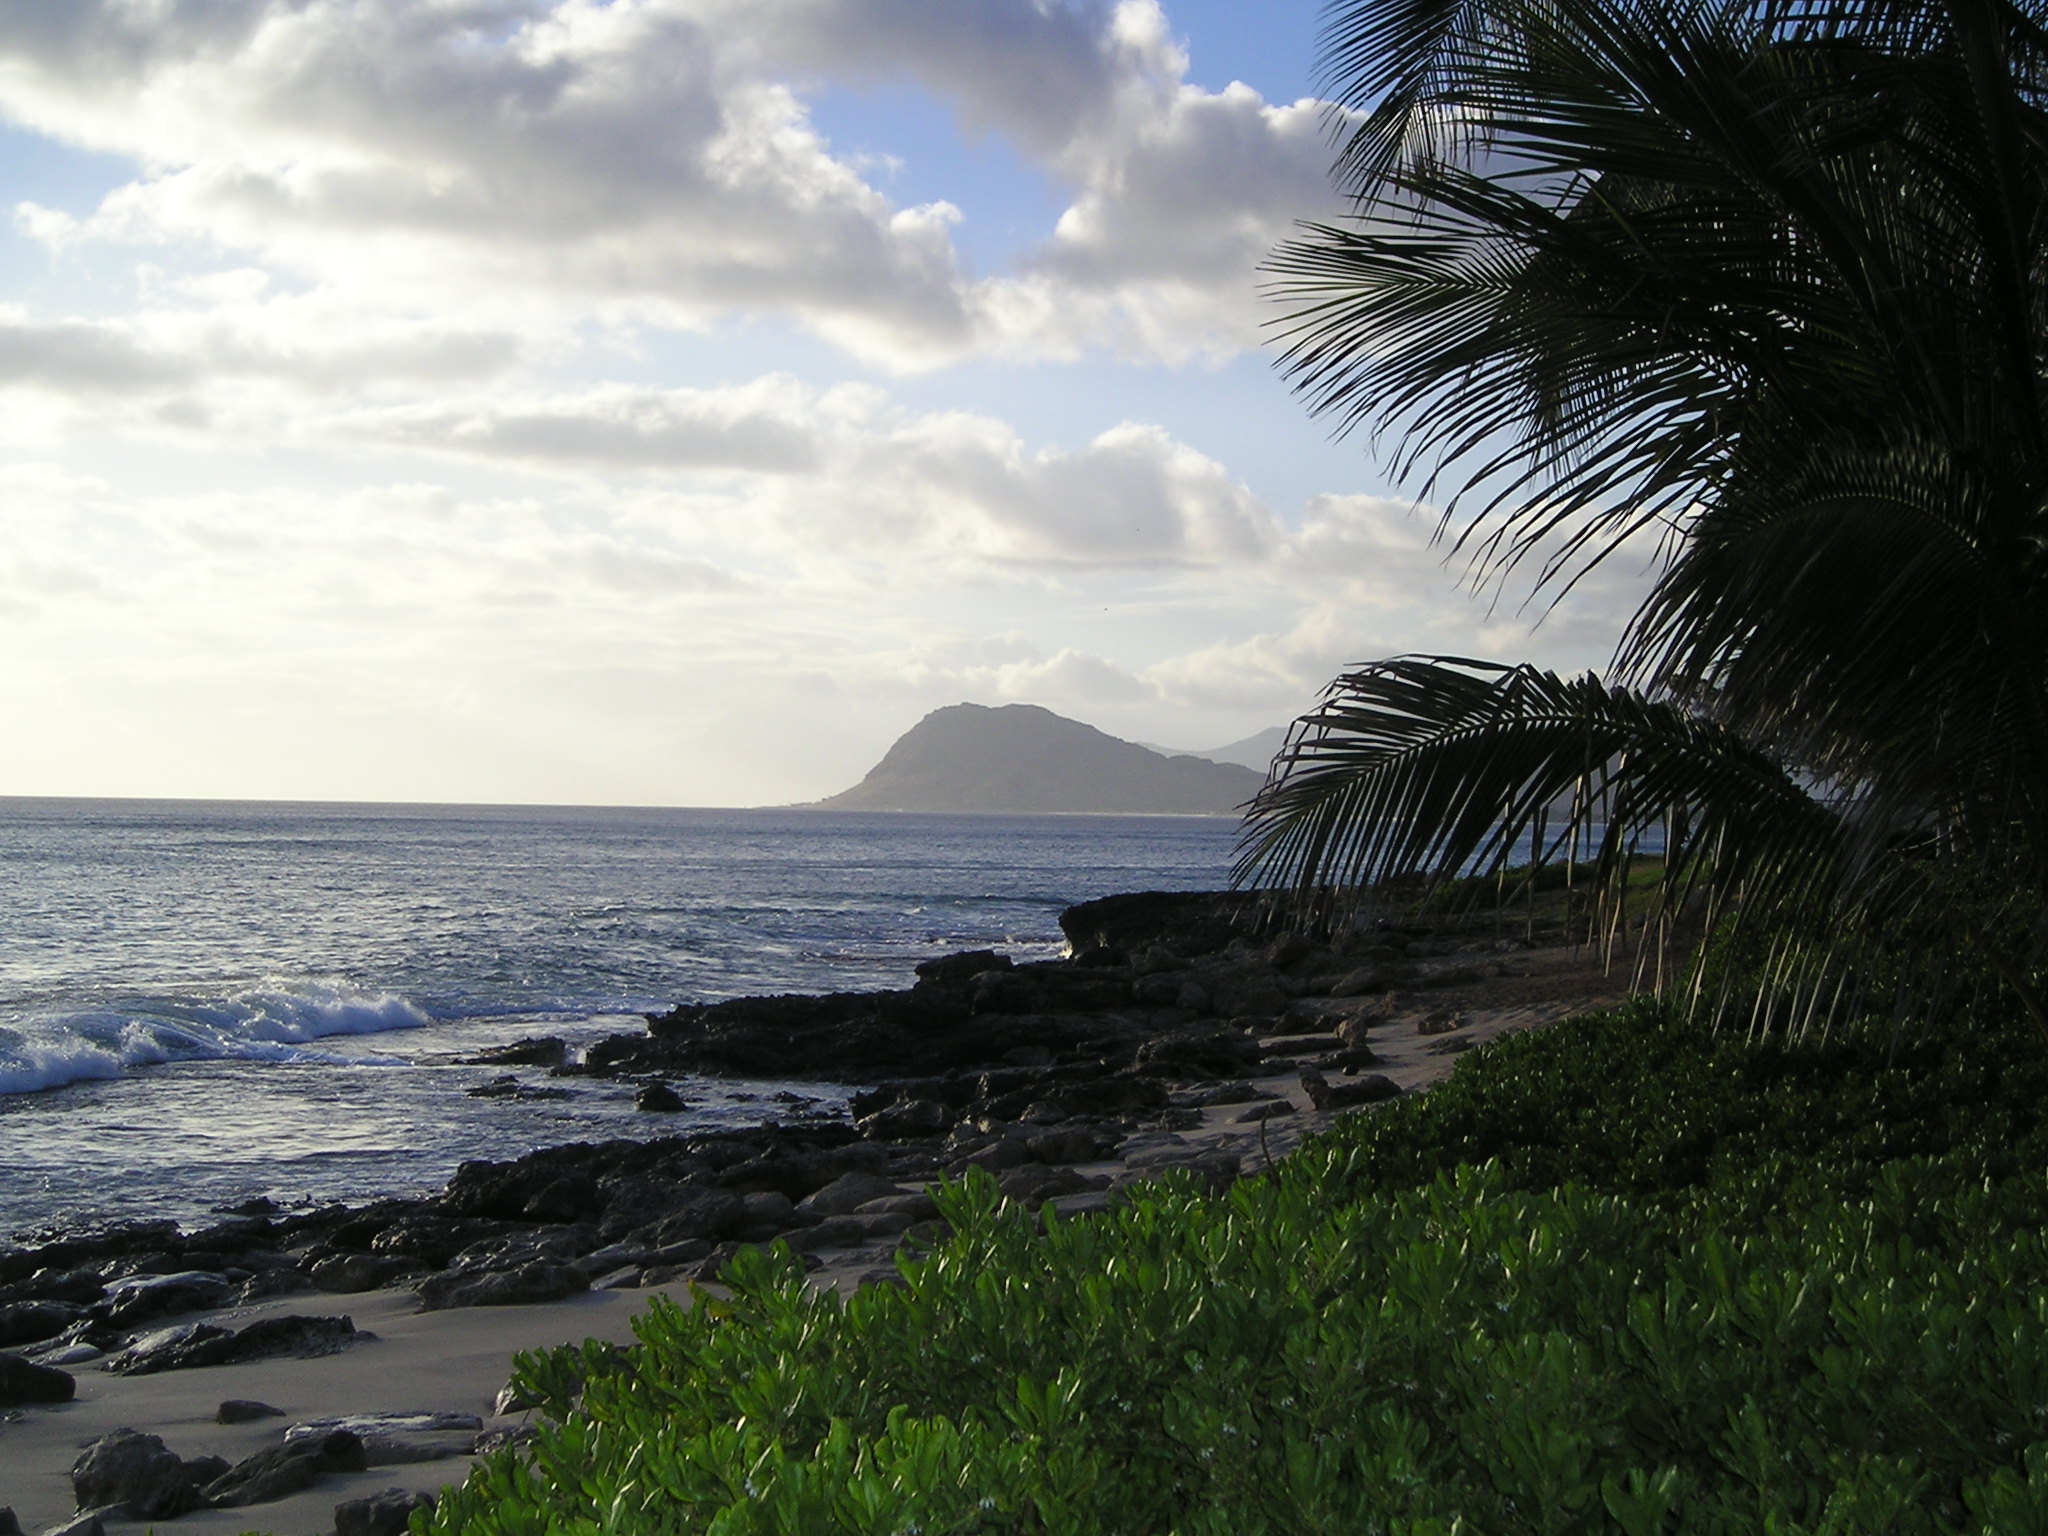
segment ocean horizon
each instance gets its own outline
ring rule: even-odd
[[[529,1036],[556,1035],[576,1050],[680,1002],[762,993],[907,987],[921,958],[989,946],[1029,960],[1063,952],[1058,913],[1076,902],[1131,889],[1214,889],[1226,884],[1238,825],[1232,817],[996,815],[722,808],[89,798],[0,796],[0,1130],[11,1150],[0,1176],[0,1238],[163,1216],[194,1224],[252,1195],[305,1204],[429,1191],[469,1157],[512,1157],[538,1146],[836,1112],[845,1091],[818,1082],[675,1079],[689,1110],[669,1117],[636,1111],[632,1085],[465,1064],[464,1057]],[[511,1071],[516,1093],[470,1096]]]

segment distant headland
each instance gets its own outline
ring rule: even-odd
[[[1250,768],[1197,755],[1167,755],[1033,705],[984,706],[964,702],[933,711],[900,737],[860,784],[814,804],[822,809],[971,813],[1233,814],[1261,787],[1264,775]]]

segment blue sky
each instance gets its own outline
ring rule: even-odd
[[[844,788],[925,711],[962,700],[1038,703],[1134,739],[1211,747],[1291,718],[1347,663],[1418,649],[1599,666],[1643,576],[1617,566],[1552,612],[1473,597],[1368,443],[1332,441],[1276,374],[1258,262],[1298,219],[1333,216],[1326,115],[1313,99],[1318,6],[1174,0],[503,0],[0,0],[0,152],[10,212],[0,243],[0,704],[13,727],[0,793],[711,804],[796,802]]]

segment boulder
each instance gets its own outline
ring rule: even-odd
[[[659,1081],[643,1085],[635,1095],[635,1108],[641,1112],[666,1114],[682,1112],[689,1107],[683,1097],[667,1084]]]
[[[731,1189],[714,1186],[680,1185],[671,1181],[652,1178],[622,1183],[612,1188],[599,1225],[599,1238],[612,1243],[632,1232],[659,1232],[656,1244],[671,1244],[693,1238],[720,1239],[737,1230],[747,1220],[743,1196]]]
[[[341,1352],[365,1337],[356,1330],[350,1317],[289,1315],[257,1321],[238,1331],[202,1323],[169,1328],[144,1336],[107,1363],[106,1370],[121,1375],[146,1375],[167,1371],[287,1357],[314,1358]]]
[[[1005,1197],[1029,1205],[1037,1205],[1049,1197],[1073,1194],[1106,1187],[1107,1180],[1086,1177],[1069,1168],[1059,1168],[1033,1163],[1014,1168],[998,1176],[997,1185]]]
[[[550,1260],[534,1260],[509,1270],[476,1273],[453,1271],[427,1276],[413,1287],[423,1310],[440,1310],[467,1307],[535,1304],[553,1301],[589,1290],[589,1278],[571,1264]]]
[[[78,1513],[68,1520],[44,1532],[42,1536],[106,1536],[103,1511],[91,1510]]]
[[[37,1342],[54,1337],[85,1313],[80,1306],[53,1300],[30,1300],[0,1305],[0,1347]]]
[[[0,1407],[69,1402],[75,1396],[76,1381],[70,1374],[54,1367],[28,1361],[15,1354],[0,1352]]]
[[[419,1508],[432,1509],[436,1500],[432,1494],[391,1487],[378,1493],[341,1502],[336,1506],[334,1536],[401,1536],[407,1531],[412,1513]]]
[[[284,1417],[284,1410],[260,1401],[249,1399],[229,1399],[222,1402],[216,1410],[215,1422],[225,1425],[241,1424],[256,1421],[266,1417]]]
[[[1319,1111],[1328,1112],[1358,1107],[1399,1097],[1402,1091],[1392,1080],[1381,1074],[1370,1074],[1332,1085],[1319,1070],[1309,1067],[1299,1069],[1300,1081],[1312,1104]]]
[[[1260,1049],[1257,1040],[1227,1026],[1198,1026],[1169,1032],[1144,1043],[1137,1052],[1137,1065],[1140,1070],[1169,1076],[1193,1068],[1218,1076],[1240,1076],[1260,1061]]]
[[[957,1112],[937,1099],[920,1098],[891,1104],[859,1119],[856,1123],[863,1135],[875,1140],[891,1141],[920,1138],[944,1134],[957,1122]]]
[[[1074,951],[1098,947],[1115,947],[1134,952],[1164,944],[1180,955],[1193,957],[1220,951],[1234,938],[1259,926],[1258,900],[1242,893],[1184,892],[1146,892],[1115,895],[1071,906],[1061,913],[1060,925]]]
[[[364,1444],[354,1433],[335,1429],[319,1437],[292,1440],[259,1451],[210,1482],[202,1492],[211,1507],[234,1508],[283,1498],[308,1488],[327,1474],[368,1470]]]
[[[129,1328],[172,1314],[213,1309],[226,1304],[235,1286],[220,1274],[202,1271],[183,1271],[158,1275],[135,1275],[109,1283],[104,1301],[96,1311],[100,1318],[114,1327]]]
[[[809,1215],[823,1217],[849,1214],[871,1201],[893,1197],[903,1192],[895,1181],[881,1175],[859,1172],[849,1172],[822,1189],[808,1196],[796,1205],[795,1209]]]
[[[1058,965],[1032,966],[984,972],[975,978],[970,990],[970,1007],[975,1014],[1027,1014],[1098,1011],[1126,1005],[1131,999],[1130,986],[1124,979],[1101,971],[1074,969]]]
[[[209,1457],[186,1461],[167,1449],[161,1438],[124,1427],[94,1441],[75,1461],[70,1472],[77,1508],[94,1511],[118,1506],[126,1519],[167,1520],[207,1505],[202,1489],[229,1469],[223,1458]]]
[[[921,962],[915,966],[916,975],[922,980],[945,984],[963,984],[988,971],[1012,969],[1013,963],[1010,957],[988,949],[954,953]]]
[[[563,1065],[568,1060],[569,1048],[559,1037],[529,1037],[510,1044],[487,1049],[463,1060],[463,1064],[478,1065],[524,1065],[551,1068]]]
[[[285,1447],[322,1443],[341,1434],[360,1445],[365,1464],[371,1467],[428,1462],[472,1453],[483,1427],[480,1416],[455,1412],[414,1411],[369,1413],[316,1419],[294,1425],[285,1432]]]
[[[338,1294],[357,1294],[377,1289],[418,1267],[414,1262],[399,1256],[370,1253],[350,1253],[332,1256],[315,1263],[310,1270],[311,1283],[320,1290]]]

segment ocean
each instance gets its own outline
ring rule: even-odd
[[[544,1033],[583,1045],[680,1002],[784,991],[865,990],[910,985],[916,961],[962,948],[999,947],[1021,960],[1060,954],[1059,911],[1076,902],[1119,891],[1224,887],[1237,825],[1228,818],[909,816],[798,811],[279,804],[0,798],[0,1240],[160,1216],[195,1225],[253,1194],[299,1204],[435,1190],[465,1158],[510,1158],[542,1145],[623,1136],[657,1136],[831,1109],[846,1091],[821,1084],[674,1078],[690,1109],[669,1117],[636,1111],[632,1086],[459,1062],[481,1049]],[[511,1070],[530,1087],[567,1087],[567,1098],[477,1098],[466,1093]]]

